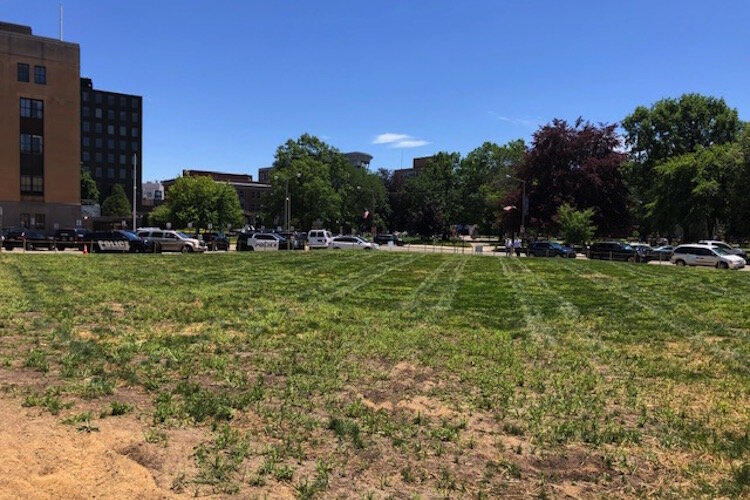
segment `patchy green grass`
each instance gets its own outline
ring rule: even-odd
[[[175,491],[251,495],[278,490],[304,498],[352,494],[380,497],[392,494],[434,496],[592,495],[747,496],[750,447],[750,274],[604,262],[476,257],[438,254],[293,252],[273,254],[54,257],[38,255],[0,255],[0,365],[4,389],[25,398],[19,404],[50,412],[83,432],[96,431],[98,418],[139,419],[146,445],[178,449],[181,430],[198,429],[204,438],[172,480]]]

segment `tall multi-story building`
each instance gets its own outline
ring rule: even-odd
[[[426,157],[421,157],[413,158],[413,164],[412,168],[407,168],[397,169],[393,171],[393,176],[401,179],[405,181],[406,180],[413,177],[418,176],[421,171],[425,168],[428,162],[434,158],[434,156],[428,156]]]
[[[80,45],[33,35],[30,27],[0,22],[0,206],[2,217],[0,224],[5,227],[21,225],[49,231],[56,227],[73,226],[80,222],[80,144],[79,140],[80,114]]]
[[[160,181],[148,181],[143,183],[142,188],[143,197],[142,204],[144,210],[149,210],[162,204],[164,200],[164,187]]]
[[[81,165],[90,172],[100,191],[100,203],[109,196],[115,183],[123,186],[128,199],[132,199],[133,185],[133,158],[135,157],[136,208],[140,211],[142,203],[142,97],[94,89],[91,79],[80,78],[80,123]]]

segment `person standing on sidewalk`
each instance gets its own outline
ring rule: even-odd
[[[505,249],[506,257],[510,257],[512,255],[512,251],[513,243],[511,239],[507,237],[506,236],[505,243]]]

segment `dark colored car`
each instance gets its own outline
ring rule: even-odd
[[[230,242],[228,237],[222,232],[208,232],[202,234],[201,237],[204,243],[209,251],[228,251],[230,246]]]
[[[55,231],[54,236],[56,247],[59,251],[63,251],[67,248],[74,248],[83,251],[83,238],[88,231],[82,228],[76,228],[74,229],[59,229]]]
[[[10,251],[14,248],[25,248],[28,250],[38,250],[42,249],[53,250],[56,248],[52,237],[49,237],[40,232],[23,228],[18,228],[9,230],[6,235],[3,245],[5,249]]]
[[[659,255],[650,245],[643,243],[634,243],[629,245],[636,251],[637,256],[635,261],[642,263],[647,263],[653,260],[659,260]]]
[[[142,238],[129,231],[119,230],[106,231],[87,233],[84,237],[84,243],[89,251],[93,252],[122,253],[155,253],[161,251],[160,245],[153,240]]]
[[[589,250],[589,258],[592,259],[613,260],[633,262],[637,261],[638,255],[636,251],[628,244],[617,242],[597,242],[592,244]]]
[[[404,241],[396,235],[387,233],[377,234],[373,241],[379,245],[388,245],[390,241],[396,246],[404,246]]]
[[[554,257],[575,258],[577,253],[573,249],[554,242],[540,241],[530,242],[527,251],[527,255],[537,257]]]

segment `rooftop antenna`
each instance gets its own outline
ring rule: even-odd
[[[60,2],[59,5],[59,37],[60,41],[63,41],[63,9],[62,2]]]

